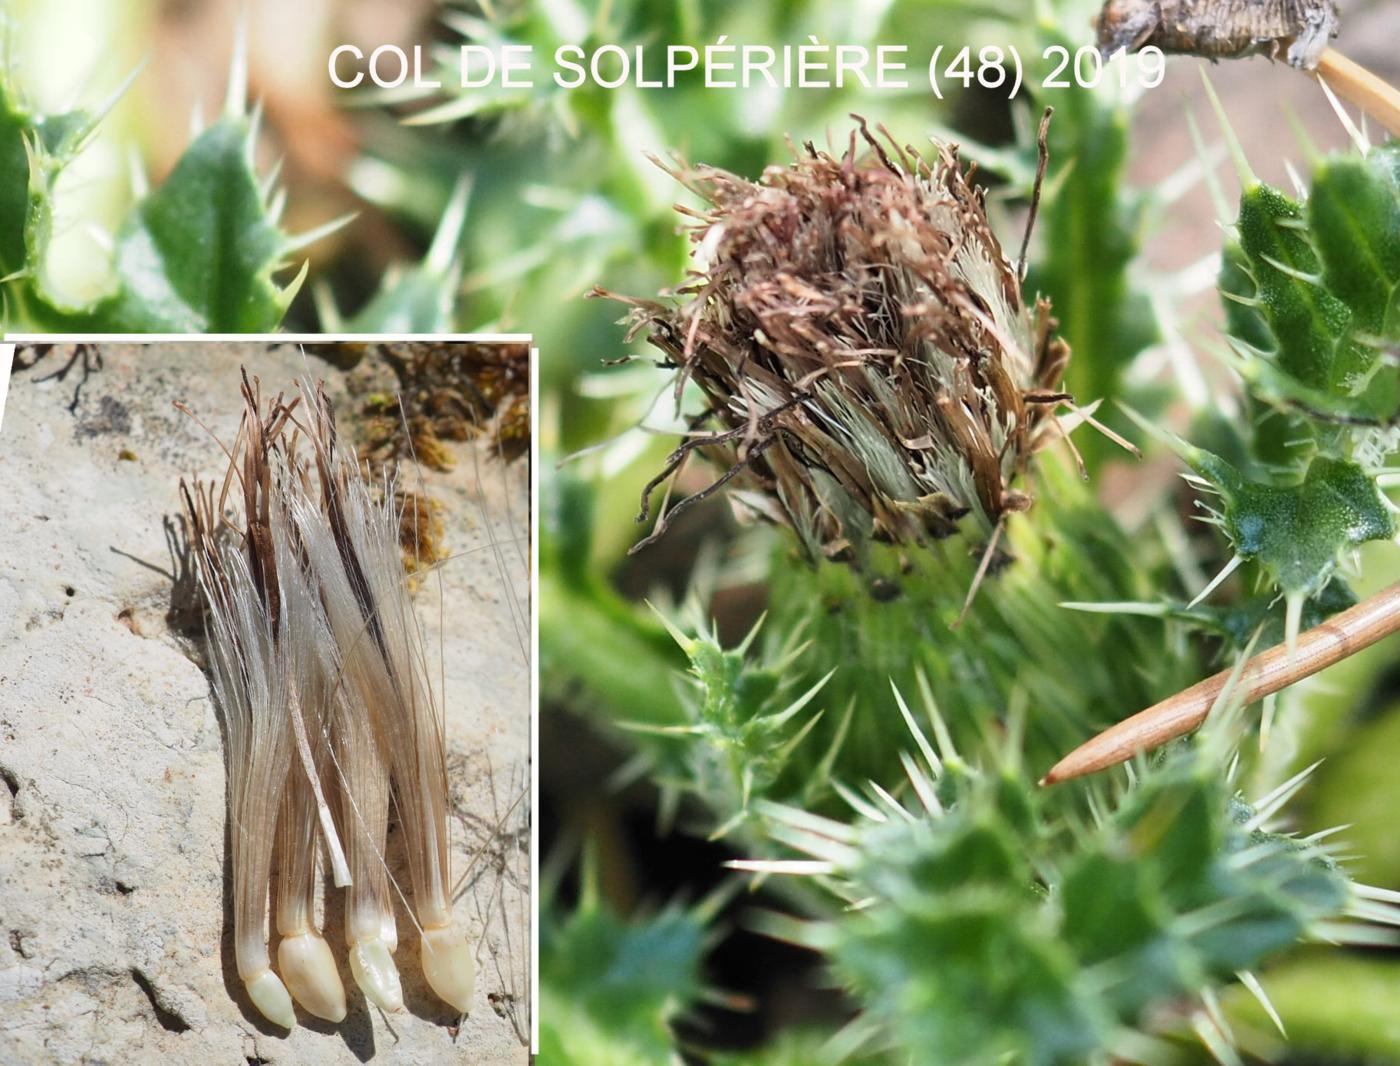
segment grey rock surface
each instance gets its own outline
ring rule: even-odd
[[[434,575],[423,581],[417,600],[432,659],[442,659],[454,802],[454,871],[469,874],[456,902],[456,917],[478,943],[476,1006],[462,1023],[426,989],[408,919],[398,957],[408,1010],[389,1018],[368,1006],[349,976],[334,889],[325,926],[350,997],[350,1017],[336,1027],[302,1014],[290,1036],[263,1021],[248,1002],[233,966],[225,848],[224,763],[218,717],[193,643],[170,622],[172,561],[164,520],[178,513],[178,479],[222,475],[223,456],[206,431],[171,406],[181,400],[222,440],[232,441],[238,417],[237,373],[241,361],[274,392],[307,371],[326,378],[333,397],[345,397],[346,375],[289,345],[170,343],[104,346],[102,366],[86,377],[81,364],[54,378],[67,356],[59,350],[13,380],[0,443],[0,1063],[351,1063],[383,1058],[401,1064],[526,1062],[529,926],[528,474],[524,462],[509,466],[457,444],[454,471],[424,474],[427,492],[441,504],[450,560]]]

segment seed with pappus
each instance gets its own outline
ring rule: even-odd
[[[428,986],[463,1015],[474,999],[475,963],[472,945],[453,917],[445,718],[430,679],[402,553],[406,501],[431,522],[431,501],[399,491],[389,469],[371,483],[352,452],[340,446],[334,410],[322,385],[302,381],[297,398],[265,404],[256,378],[242,382],[244,411],[223,484],[182,485],[190,540],[207,615],[206,634],[213,686],[226,734],[236,964],[249,998],[264,1017],[289,1030],[296,1025],[294,1002],[318,1018],[338,1023],[347,1016],[346,996],[333,953],[315,920],[320,842],[325,842],[335,886],[348,889],[343,907],[350,973],[368,1001],[387,1012],[405,1009],[395,954],[399,940],[394,898],[404,899],[386,860],[391,808],[397,813],[413,895],[410,919],[420,934],[420,959]],[[279,973],[273,970],[265,929],[273,867]],[[243,529],[225,506],[232,488],[241,489]]]
[[[1027,308],[1021,293],[1023,266],[1009,261],[987,219],[983,196],[961,164],[956,146],[936,144],[931,161],[912,149],[877,140],[862,121],[839,157],[806,144],[790,166],[770,167],[756,183],[715,168],[676,166],[670,172],[708,206],[693,213],[694,277],[662,303],[611,296],[631,305],[629,338],[643,332],[677,370],[676,401],[693,380],[708,406],[643,495],[641,520],[650,516],[650,495],[701,449],[724,470],[711,486],[661,514],[645,544],[661,535],[677,514],[732,480],[743,489],[738,498],[759,514],[794,527],[812,556],[858,557],[870,541],[921,544],[963,530],[994,544],[1005,517],[1031,506],[1030,493],[1013,485],[1037,449],[1065,435],[1054,411],[1074,405],[1058,387],[1070,356],[1044,299]],[[1043,178],[1046,122],[1040,136]]]

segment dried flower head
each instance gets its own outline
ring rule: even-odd
[[[938,144],[931,162],[912,149],[878,142],[862,121],[840,158],[807,144],[790,166],[769,168],[757,183],[710,167],[677,167],[671,173],[708,205],[691,228],[697,275],[667,303],[631,300],[631,336],[643,331],[677,369],[676,398],[694,380],[709,404],[643,497],[642,520],[648,516],[650,494],[700,448],[725,467],[719,479],[657,520],[653,540],[681,510],[738,476],[761,490],[742,496],[755,510],[794,527],[813,555],[841,556],[871,540],[913,544],[948,536],[967,521],[978,536],[994,536],[1006,514],[1027,510],[1032,497],[1012,484],[1040,445],[1063,434],[1053,412],[1070,398],[1057,390],[1069,357],[1044,299],[1028,309],[1021,295],[1022,269],[1008,260],[987,219],[983,194],[960,164],[957,146]],[[1042,174],[1046,126],[1041,124]]]

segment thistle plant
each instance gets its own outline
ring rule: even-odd
[[[261,106],[249,100],[246,44],[242,29],[236,31],[223,108],[211,123],[194,114],[192,140],[166,178],[153,187],[132,144],[119,146],[133,161],[124,178],[104,178],[127,200],[121,220],[109,232],[73,208],[65,183],[80,158],[104,132],[108,116],[143,72],[140,66],[96,108],[40,113],[26,96],[22,65],[9,56],[5,13],[0,11],[0,30],[8,48],[0,61],[0,312],[11,329],[76,333],[270,332],[282,325],[312,270],[303,252],[351,222],[348,214],[301,233],[290,233],[282,222],[289,191],[280,181],[281,164],[258,165],[263,123]],[[450,332],[459,326],[463,223],[470,182],[460,182],[454,192],[450,178],[439,196],[427,197],[441,207],[421,263],[391,263],[361,308],[342,314],[323,269],[311,286],[321,327],[325,332]],[[95,233],[96,254],[105,259],[96,292],[71,295],[53,261],[57,236],[75,228]]]
[[[580,898],[566,917],[548,917],[560,914],[546,898],[541,934],[541,1024],[539,1058],[550,1063],[610,1062],[620,1066],[639,1066],[668,1060],[675,1053],[674,1023],[692,1010],[707,992],[700,964],[711,937],[710,926],[727,893],[718,893],[695,906],[668,905],[641,921],[628,921],[600,897],[597,860],[586,855]]]
[[[872,1047],[925,1063],[1151,1061],[1165,1050],[1143,1027],[1161,1023],[1150,1012],[1169,1002],[1219,1059],[1230,1061],[1229,1028],[1218,1008],[1215,987],[1238,977],[1272,1011],[1251,968],[1302,936],[1367,942],[1370,922],[1398,923],[1393,894],[1353,884],[1341,872],[1322,839],[1279,835],[1282,809],[1308,776],[1303,772],[1251,804],[1240,795],[1217,761],[1238,739],[1239,713],[1225,716],[1193,751],[1179,752],[1124,789],[1105,797],[1092,822],[1055,824],[1045,819],[1045,794],[1032,790],[1015,764],[1015,748],[999,752],[1000,766],[984,770],[960,756],[935,705],[927,702],[919,716],[932,727],[932,740],[896,691],[914,746],[903,759],[908,784],[900,798],[876,784],[848,795],[855,820],[826,819],[791,806],[767,805],[768,836],[803,857],[734,861],[734,867],[764,874],[817,878],[843,906],[842,916],[803,921],[769,915],[768,929],[828,955],[835,974],[867,1007],[827,1048],[833,1060]],[[1354,929],[1340,919],[1363,919]]]
[[[710,91],[699,76],[686,76],[664,92],[587,85],[566,91],[544,76],[533,89],[461,89],[457,58],[464,43],[484,48],[529,47],[537,57],[550,57],[562,45],[652,47],[659,41],[702,48],[726,34],[735,41],[737,11],[702,5],[683,7],[657,0],[585,0],[551,11],[532,3],[449,0],[441,5],[442,38],[430,53],[441,89],[400,89],[364,97],[404,122],[399,137],[370,145],[348,177],[358,193],[375,203],[414,218],[423,213],[421,190],[431,177],[445,191],[466,171],[472,184],[462,251],[463,285],[454,310],[458,327],[531,330],[541,349],[556,353],[544,362],[543,375],[554,385],[596,365],[592,352],[615,342],[612,308],[568,298],[599,284],[623,292],[646,293],[673,282],[684,266],[688,242],[673,231],[674,184],[645,158],[679,146],[710,163],[744,174],[781,152],[786,131],[821,138],[825,129],[843,126],[850,111],[874,114],[905,138],[923,129],[927,111],[917,94],[884,94],[852,83],[831,92]],[[742,12],[742,31],[748,40],[799,46],[811,36],[873,48],[895,33],[912,39],[962,40],[977,16],[953,4],[903,4],[875,11],[800,2],[798,6],[759,5]],[[601,427],[596,407],[560,390],[571,408],[569,448],[589,444]]]
[[[1311,190],[1300,189],[1301,202],[1257,180],[1236,146],[1235,157],[1244,192],[1223,256],[1220,290],[1227,309],[1227,357],[1245,382],[1256,416],[1287,428],[1261,436],[1251,471],[1242,471],[1203,449],[1178,446],[1179,452],[1219,503],[1210,511],[1236,550],[1231,567],[1254,560],[1270,585],[1287,600],[1294,635],[1304,599],[1315,596],[1335,576],[1338,564],[1362,542],[1395,536],[1393,511],[1378,481],[1398,442],[1393,422],[1400,411],[1400,378],[1391,353],[1400,338],[1394,295],[1400,283],[1400,173],[1396,146],[1358,142],[1356,154],[1315,161]]]
[[[626,411],[675,445],[666,459],[639,433],[589,454],[545,481],[541,578],[567,605],[541,612],[547,705],[572,707],[621,748],[627,804],[651,801],[661,830],[716,841],[753,892],[728,918],[813,952],[828,1000],[731,1060],[882,1062],[1167,1062],[1317,1055],[1316,1032],[1357,1055],[1385,1044],[1371,1034],[1341,1040],[1297,989],[1311,959],[1384,973],[1384,956],[1345,955],[1346,945],[1392,946],[1397,897],[1393,865],[1359,878],[1348,845],[1349,784],[1333,777],[1323,822],[1310,805],[1318,777],[1300,718],[1315,694],[1286,687],[1259,706],[1249,656],[1274,644],[1268,677],[1290,685],[1324,652],[1354,652],[1382,598],[1359,599],[1385,577],[1397,405],[1393,300],[1400,279],[1393,148],[1356,141],[1351,152],[1321,158],[1305,149],[1295,197],[1265,188],[1241,162],[1241,206],[1220,208],[1227,229],[1219,282],[1227,317],[1221,338],[1190,338],[1238,374],[1245,417],[1229,420],[1200,405],[1184,425],[1166,414],[1169,389],[1143,386],[1135,354],[1180,329],[1166,285],[1131,260],[1142,212],[1158,206],[1122,185],[1129,110],[1086,92],[1056,108],[1036,243],[983,278],[1014,278],[1015,314],[1036,325],[1037,298],[1051,292],[1059,335],[1075,348],[1052,382],[1015,360],[1010,331],[946,328],[960,298],[893,300],[879,282],[855,283],[832,263],[870,270],[872,246],[905,278],[900,252],[929,246],[881,239],[916,210],[857,211],[864,182],[897,184],[906,173],[894,148],[805,153],[762,172],[679,165],[695,268],[676,289],[634,304],[632,323],[681,387],[679,418],[659,418],[642,401]],[[872,492],[882,478],[922,476],[919,433],[857,433],[857,417],[883,429],[924,396],[957,395],[953,375],[918,382],[927,354],[908,338],[994,355],[1026,395],[1054,398],[1022,409],[1040,424],[997,483],[1035,504],[999,510],[969,485],[951,529],[891,503],[932,493]],[[1207,523],[1182,521],[1192,501],[1140,478],[1153,503],[1131,519],[1109,513],[1094,481],[1117,456],[1085,437],[1086,484],[1055,427],[1084,421],[1062,395],[1127,401],[1107,416],[1145,447],[1178,452]],[[1138,708],[1173,700],[1219,668],[1199,734],[1103,776],[1046,788],[1037,781],[1065,751]],[[624,480],[646,492],[667,481],[662,514],[693,513],[623,564]],[[1037,144],[1026,121],[1018,148],[987,153],[1029,213]],[[663,623],[588,576],[603,558],[633,590],[648,576]],[[1335,702],[1333,744],[1363,693],[1391,705],[1371,666]],[[699,1027],[670,1025],[673,1054],[725,1026],[712,1006]],[[1023,228],[990,203],[981,219],[1003,247],[1015,247]],[[639,1021],[585,1008],[588,1024],[630,1041]],[[999,521],[1002,539],[958,628],[964,597]],[[644,662],[676,679],[662,692],[626,684]],[[948,440],[933,403],[918,416],[929,439]],[[858,223],[808,227],[829,206]],[[809,194],[809,174],[825,166],[831,195]],[[1289,975],[1287,1010],[1271,994],[1274,973]],[[717,534],[722,495],[742,520]],[[874,370],[910,378],[877,395]],[[926,174],[937,200],[941,133]],[[820,466],[842,492],[816,485]]]
[[[1219,291],[1229,306],[1228,356],[1244,381],[1255,417],[1282,422],[1288,437],[1260,436],[1253,477],[1216,455],[1164,433],[1164,440],[1196,471],[1191,480],[1213,500],[1204,505],[1208,521],[1224,531],[1236,553],[1194,600],[1202,601],[1239,567],[1249,562],[1268,597],[1283,603],[1285,642],[1244,665],[1250,700],[1268,696],[1400,629],[1393,588],[1356,605],[1339,571],[1362,542],[1394,538],[1396,506],[1384,494],[1388,462],[1400,441],[1394,424],[1400,403],[1392,349],[1400,332],[1393,305],[1400,282],[1400,190],[1394,145],[1373,149],[1340,109],[1360,156],[1318,161],[1311,194],[1301,203],[1257,181],[1221,114],[1244,188],[1237,221],[1224,253]],[[1096,770],[1197,727],[1213,707],[1228,677],[1226,671],[1113,727],[1051,769],[1053,780]],[[1298,635],[1306,604],[1323,615],[1348,606],[1336,619]]]

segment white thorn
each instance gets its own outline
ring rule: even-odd
[[[1319,759],[1278,786],[1259,800],[1255,805],[1255,814],[1246,824],[1246,831],[1252,831],[1259,828],[1291,799],[1323,761]]]
[[[471,177],[468,172],[460,178],[447,204],[425,259],[425,266],[431,274],[445,275],[451,268],[457,256],[461,237],[466,222],[468,202],[472,185]]]
[[[829,875],[835,872],[835,867],[829,862],[818,860],[728,860],[723,864],[728,868],[738,871],[803,876]]]
[[[1236,553],[1231,559],[1201,591],[1188,603],[1188,609],[1193,608],[1206,598],[1242,564],[1244,558]]]
[[[248,88],[248,39],[246,18],[240,15],[235,28],[233,53],[231,58],[225,107],[225,114],[232,119],[240,117],[246,112]]]
[[[284,254],[292,254],[305,248],[331,234],[341,229],[352,221],[356,216],[356,212],[350,212],[304,233],[291,238],[283,250]]]
[[[1240,982],[1253,996],[1279,1031],[1282,1036],[1287,1037],[1287,1033],[1281,1018],[1257,977],[1251,971],[1239,971],[1236,975]]]
[[[1336,115],[1348,134],[1353,143],[1363,156],[1367,155],[1371,148],[1371,144],[1363,132],[1358,129],[1346,111],[1325,80],[1321,75],[1317,75],[1316,80],[1323,91]]]
[[[128,153],[128,179],[132,195],[135,200],[143,200],[149,195],[150,189],[149,180],[145,170],[144,163],[137,148],[133,144]]]
[[[925,735],[915,721],[900,691],[891,677],[890,682],[891,689],[895,697],[898,708],[925,759],[930,770],[935,777],[941,776],[942,770],[942,763]]]

